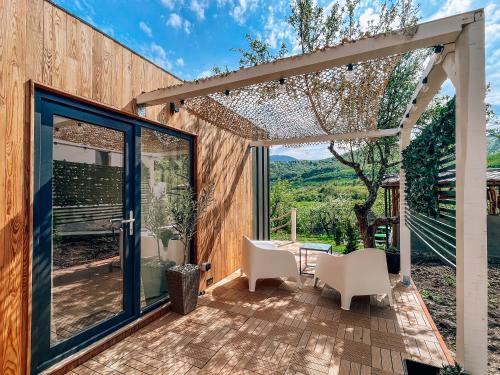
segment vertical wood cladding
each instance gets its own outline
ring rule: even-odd
[[[0,373],[5,375],[26,373],[29,367],[30,287],[31,280],[32,134],[32,110],[28,81],[33,80],[60,90],[130,112],[134,110],[133,98],[139,93],[178,83],[178,79],[79,20],[45,0],[0,0],[0,325]],[[209,260],[213,263],[212,275],[216,282],[239,267],[241,235],[252,233],[251,165],[247,141],[183,112],[170,117],[164,105],[147,108],[147,118],[198,134],[196,183],[199,189],[214,181],[216,185],[215,202],[200,224],[197,243],[198,262]]]

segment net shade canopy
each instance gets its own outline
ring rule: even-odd
[[[256,142],[282,140],[281,144],[287,144],[286,141],[318,137],[332,137],[343,134],[355,134],[365,138],[365,134],[376,130],[381,99],[390,76],[403,54],[440,45],[452,46],[465,25],[475,21],[476,13],[470,12],[416,25],[410,33],[406,30],[397,30],[323,48],[309,53],[288,57],[208,78],[191,81],[141,94],[136,99],[138,104],[152,105],[182,102],[187,110],[224,129]],[[412,113],[404,112],[408,122],[419,113],[418,109]]]
[[[245,138],[255,141],[270,140],[283,140],[337,134],[364,132],[376,129],[379,106],[388,80],[399,59],[397,55],[382,59],[369,61],[359,64],[332,68],[321,71],[251,85],[236,89],[213,93],[207,96],[190,98],[184,101],[184,106],[191,112],[225,129]]]

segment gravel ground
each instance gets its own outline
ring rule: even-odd
[[[455,270],[436,259],[420,258],[412,260],[412,276],[413,280],[420,292],[431,314],[449,349],[454,353],[456,347],[455,343],[456,337],[456,311]],[[500,374],[500,264],[490,264],[488,277],[489,285],[489,338],[488,342],[489,356],[489,374]]]

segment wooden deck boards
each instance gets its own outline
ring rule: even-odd
[[[304,289],[297,289],[294,282],[271,279],[258,281],[255,294],[249,292],[246,278],[234,273],[200,297],[198,309],[186,316],[170,313],[80,366],[72,370],[71,374],[87,375],[146,374],[182,374],[197,375],[228,374],[272,374],[351,375],[403,373],[402,359],[409,358],[438,365],[446,362],[446,358],[419,302],[414,288],[402,289],[393,279],[395,307],[385,306],[374,298],[360,297],[353,300],[352,311],[341,311],[339,294],[325,286],[313,287],[311,278],[304,278]]]

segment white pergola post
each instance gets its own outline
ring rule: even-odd
[[[405,190],[406,182],[404,169],[400,168],[399,204],[400,220],[399,228],[400,242],[400,279],[402,284],[408,286],[410,285],[411,277],[411,236],[410,229],[405,224],[406,200]],[[402,151],[410,144],[411,126],[412,125],[408,124],[401,129],[400,136],[400,160],[402,160]]]
[[[476,13],[476,22],[465,26],[456,43],[454,67],[454,74],[449,74],[456,89],[456,248],[457,280],[456,288],[457,320],[457,361],[472,375],[480,375],[488,373],[487,366],[487,282],[486,197],[486,131],[485,92],[485,60],[484,19],[482,13]]]

